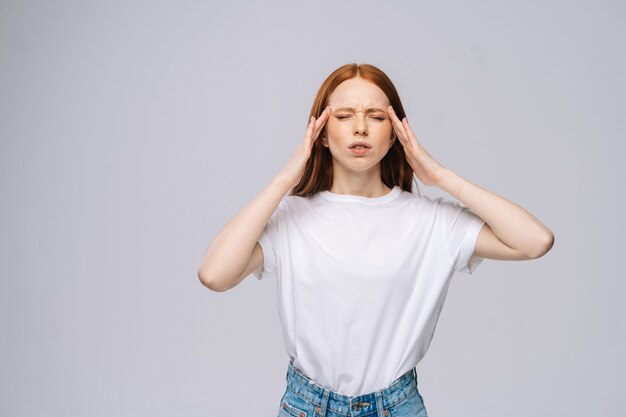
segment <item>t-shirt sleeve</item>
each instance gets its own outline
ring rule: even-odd
[[[263,263],[257,270],[253,272],[257,279],[262,280],[269,276],[275,276],[277,269],[278,235],[279,225],[286,209],[284,205],[285,200],[283,198],[270,218],[258,240],[263,252]]]
[[[463,272],[471,275],[481,263],[484,258],[473,255],[480,231],[486,222],[466,207],[457,201],[446,200],[440,197],[438,207],[438,217],[442,223],[444,229],[445,243],[449,256],[453,263],[454,272]]]

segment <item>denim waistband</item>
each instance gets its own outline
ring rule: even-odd
[[[387,416],[386,409],[392,407],[412,394],[417,388],[417,379],[415,367],[405,373],[394,381],[387,387],[377,391],[356,396],[348,396],[340,394],[316,383],[294,367],[291,359],[286,376],[287,388],[303,399],[314,404],[319,415],[326,415],[327,411],[350,416],[365,416],[376,411],[378,416]]]

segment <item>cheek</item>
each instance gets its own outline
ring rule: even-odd
[[[379,130],[382,131],[386,132],[389,131],[389,133],[392,129],[392,125],[388,118],[386,120],[380,123],[379,126]]]
[[[332,118],[328,120],[325,126],[326,131],[330,134],[335,133],[339,130],[340,130],[340,125],[336,122],[338,121],[334,120]]]
[[[378,129],[378,135],[386,140],[387,140],[392,136],[393,132],[393,128],[390,123],[386,123]]]
[[[335,141],[339,139],[343,136],[345,136],[345,133],[342,133],[342,129],[338,126],[328,122],[325,126],[325,134],[329,143]]]

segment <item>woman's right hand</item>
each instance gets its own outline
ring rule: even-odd
[[[327,106],[317,120],[314,116],[311,116],[303,139],[291,158],[281,171],[279,175],[287,181],[292,187],[298,184],[304,173],[307,161],[310,157],[313,145],[329,117],[331,113],[330,106]]]

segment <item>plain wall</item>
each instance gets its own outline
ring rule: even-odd
[[[258,281],[251,275],[231,291],[215,293],[202,286],[195,274],[208,243],[281,169],[302,139],[313,99],[323,80],[336,68],[349,62],[372,63],[387,73],[398,88],[410,122],[422,144],[437,161],[465,178],[526,208],[555,233],[555,245],[545,257],[523,262],[486,260],[473,275],[455,275],[429,351],[417,367],[420,389],[430,416],[525,416],[614,417],[626,415],[623,392],[626,367],[624,245],[626,5],[617,1],[562,1],[390,2],[356,1],[277,2],[125,1],[44,2],[3,0],[0,4],[0,277],[0,417],[73,416],[276,416],[288,365],[276,309],[276,281]],[[419,184],[424,195],[442,195],[439,190]]]

